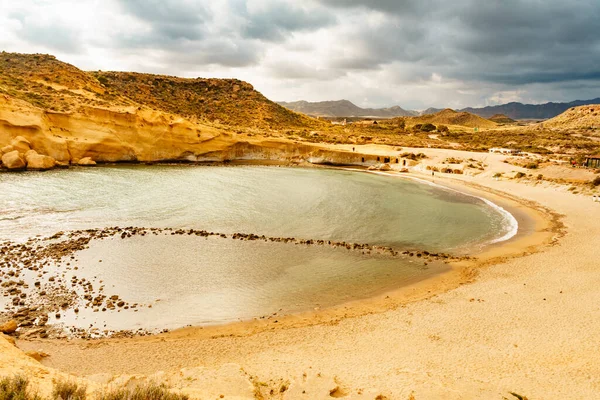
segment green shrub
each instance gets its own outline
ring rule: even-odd
[[[102,75],[97,78],[100,83],[105,86],[108,86],[109,84],[109,79],[105,76]]]
[[[518,172],[515,176],[516,179],[518,179],[522,178],[526,176],[526,174],[522,172]]]
[[[427,124],[423,124],[420,128],[421,131],[426,132],[431,132],[436,130],[437,129],[436,126],[430,123],[425,123]]]

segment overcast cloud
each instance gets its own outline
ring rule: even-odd
[[[248,81],[272,100],[332,100],[346,98],[363,107],[401,106],[407,108],[484,106],[514,101],[538,103],[600,97],[600,2],[596,0],[561,1],[553,0],[452,0],[371,0],[209,0],[0,0],[0,50],[50,53],[83,69],[130,70],[193,77],[234,77]]]

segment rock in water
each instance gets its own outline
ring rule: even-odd
[[[81,159],[80,159],[77,164],[81,166],[89,166],[96,165],[96,162],[94,161],[89,157],[85,157]]]
[[[11,320],[1,325],[0,326],[0,332],[4,333],[5,334],[11,334],[15,332],[17,330],[18,326],[16,321],[15,320]]]
[[[14,150],[14,151],[7,153],[2,156],[2,164],[7,168],[11,170],[18,170],[26,168],[26,164],[20,154],[18,150]]]
[[[49,156],[37,154],[34,150],[30,150],[25,155],[27,163],[27,170],[47,170],[51,169],[55,167],[56,163],[55,159]]]

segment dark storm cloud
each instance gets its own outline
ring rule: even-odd
[[[592,93],[600,86],[600,0],[526,0],[310,0],[110,0],[95,2],[20,0],[6,3],[4,12],[0,14],[0,47],[16,50],[46,51],[84,60],[93,59],[92,65],[111,67],[112,60],[124,60],[122,69],[133,63],[141,70],[159,70],[165,73],[190,75],[216,71],[218,75],[231,73],[247,77],[254,73],[278,95],[301,85],[314,98],[326,84],[342,98],[345,93],[363,98],[362,92],[374,102],[393,99],[396,95],[429,105],[444,105],[443,101],[433,104],[436,94],[450,101],[462,95],[456,102],[521,96],[525,91],[528,99],[555,99]]]
[[[227,67],[242,67],[257,64],[262,50],[255,43],[239,35],[234,27],[220,31],[215,26],[215,18],[207,2],[188,0],[118,0],[126,12],[147,24],[150,30],[126,34],[114,41],[114,47],[135,52],[152,50],[158,53],[155,62],[163,64],[165,70],[172,70],[172,73],[180,73],[198,66],[209,65],[219,65]]]
[[[330,6],[342,9],[359,8],[375,10],[387,13],[404,15],[422,12],[425,10],[429,9],[429,5],[434,2],[430,0],[370,0],[319,0],[319,3]]]
[[[200,65],[209,65],[213,64],[231,67],[242,67],[258,63],[260,51],[257,44],[252,42],[240,40],[232,40],[225,38],[216,38],[212,40],[196,42],[185,42],[179,43],[174,47],[166,49],[169,61],[178,66],[187,66],[192,67]]]
[[[247,24],[241,33],[247,37],[269,41],[282,41],[293,32],[312,31],[334,24],[336,21],[334,14],[323,8],[317,12],[298,8],[293,5],[282,2],[271,2],[268,7],[258,12],[250,13],[243,6],[244,11],[244,16]]]
[[[389,20],[372,27],[362,26],[353,31],[342,43],[349,51],[352,56],[333,56],[330,62],[333,67],[360,70],[378,69],[383,65],[395,61],[416,63],[428,58],[436,58],[430,46],[422,46],[422,44],[428,42],[430,33],[426,27],[416,25],[400,20]]]
[[[150,24],[155,35],[165,41],[176,39],[183,39],[194,40],[201,39],[203,35],[203,28],[206,21],[210,19],[210,13],[201,2],[182,0],[118,0],[123,8],[132,15]]]
[[[249,10],[245,0],[228,0],[218,5],[227,8],[226,25],[214,14],[209,2],[186,0],[118,0],[124,11],[147,24],[150,30],[121,36],[114,44],[117,48],[146,49],[159,50],[166,54],[165,62],[170,63],[192,62],[202,65],[214,64],[230,67],[243,67],[257,64],[272,42],[282,42],[294,32],[307,32],[331,25],[335,22],[335,17],[322,8],[316,13],[283,1],[270,1],[256,10]]]
[[[597,80],[600,64],[600,2],[593,0],[575,2],[518,0],[496,1],[457,0],[452,2],[431,0],[423,2],[395,1],[321,0],[320,3],[339,8],[350,8],[367,13],[371,11],[387,13],[387,18],[377,25],[362,24],[340,44],[356,49],[350,55],[330,60],[332,67],[339,67],[374,70],[393,62],[416,64],[422,73],[438,72],[446,77],[468,80],[480,80],[498,83],[519,84],[573,80]]]
[[[347,75],[347,72],[343,70],[329,69],[322,70],[314,68],[306,64],[297,62],[291,62],[284,60],[280,60],[273,63],[267,67],[269,74],[275,78],[291,80],[312,80],[323,81],[332,80]]]

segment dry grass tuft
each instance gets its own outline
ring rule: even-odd
[[[52,392],[52,400],[86,400],[86,386],[80,386],[75,382],[64,381],[58,381],[55,385]]]
[[[183,394],[173,393],[164,385],[149,384],[144,386],[140,386],[130,389],[121,388],[108,392],[100,394],[97,398],[97,400],[188,400],[189,396]]]
[[[7,377],[0,380],[0,400],[87,400],[87,391],[85,386],[81,386],[75,382],[65,381],[60,381],[55,383],[50,399],[41,397],[37,394],[29,391],[28,388],[29,381],[25,378],[19,376],[11,377]],[[172,393],[166,385],[149,384],[132,388],[121,388],[110,391],[98,393],[93,400],[188,400],[189,396],[182,394]]]
[[[13,377],[5,377],[0,380],[0,400],[42,400],[38,395],[29,391],[28,388],[29,381],[25,378],[20,376],[15,376]]]

